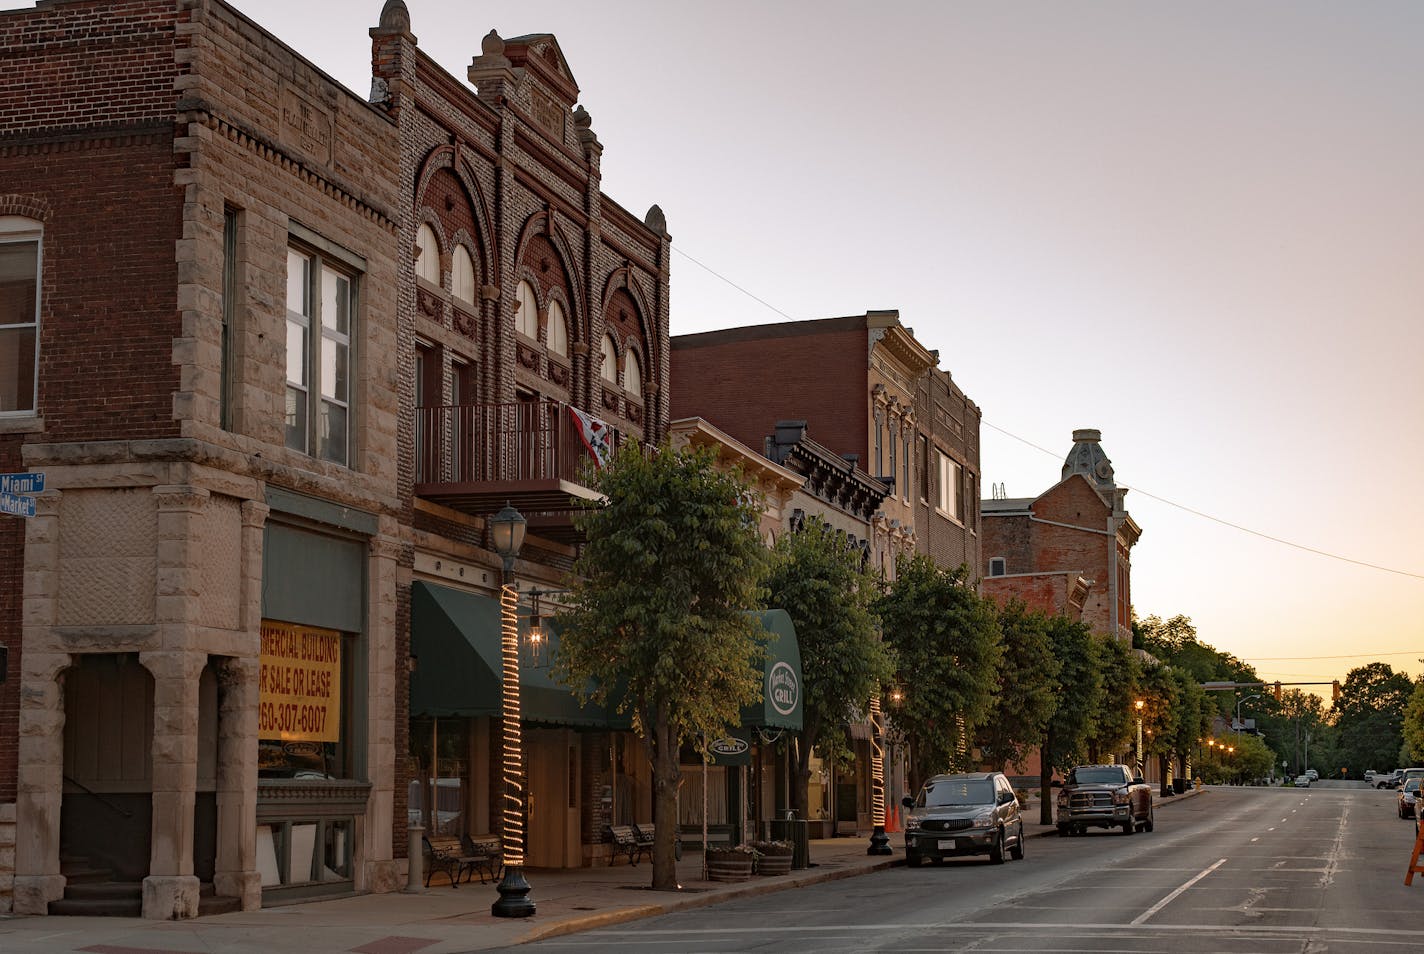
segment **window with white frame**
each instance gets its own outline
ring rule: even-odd
[[[1002,557],[991,557],[988,564],[989,572],[989,576],[993,577],[1006,575],[1006,558]]]
[[[964,507],[960,464],[937,450],[938,474],[938,495],[936,503],[937,509],[944,514],[962,523],[964,519]]]
[[[466,304],[473,305],[475,298],[475,277],[473,261],[467,249],[461,245],[457,245],[454,251],[452,259],[452,294],[458,300]]]
[[[355,263],[363,264],[354,256],[337,254],[334,247],[302,244],[288,248],[285,433],[287,447],[337,464],[348,465],[350,460],[351,347],[356,301]]]
[[[568,354],[568,337],[567,324],[562,306],[557,300],[552,300],[549,305],[546,341],[549,352],[566,358]]]
[[[635,352],[630,349],[625,359],[624,374],[624,384],[627,395],[638,399],[642,399],[642,372],[640,362]]]
[[[441,277],[439,244],[433,229],[427,224],[423,224],[418,228],[416,244],[416,271],[418,277],[436,286],[440,285]]]
[[[0,415],[32,415],[37,407],[38,330],[42,236],[42,223],[25,217],[0,215]]]
[[[605,336],[602,347],[602,362],[600,372],[601,377],[605,382],[616,384],[617,366],[616,347],[611,336]]]
[[[527,281],[521,281],[517,288],[516,331],[532,340],[537,340],[538,334],[538,309],[536,296],[533,286]]]

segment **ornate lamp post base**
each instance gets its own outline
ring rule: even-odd
[[[522,867],[514,866],[506,866],[503,878],[497,888],[500,898],[492,904],[491,910],[492,916],[514,918],[529,917],[535,914],[536,904],[529,896],[530,886],[523,876]]]
[[[867,855],[891,855],[893,851],[883,825],[876,825],[870,838],[870,844],[867,850]]]

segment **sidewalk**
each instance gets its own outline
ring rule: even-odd
[[[431,887],[420,894],[378,894],[233,913],[183,922],[160,922],[115,918],[49,917],[0,918],[0,950],[40,954],[83,951],[92,954],[331,954],[445,954],[498,948],[734,899],[864,874],[903,863],[903,836],[891,834],[892,856],[867,856],[868,838],[851,837],[811,841],[810,855],[813,868],[732,884],[703,881],[700,856],[690,852],[678,865],[681,893],[649,891],[650,862],[565,870],[526,869],[538,913],[527,919],[494,919],[489,909],[498,896],[493,884],[463,884],[454,889],[438,874]],[[1037,824],[1039,809],[1036,799],[1024,811],[1027,837],[1056,834],[1054,827]],[[1157,800],[1159,809],[1198,793]]]

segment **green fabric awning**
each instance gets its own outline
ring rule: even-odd
[[[410,710],[413,717],[459,717],[498,716],[502,710],[500,623],[499,600],[417,580],[411,589],[412,651],[417,663],[412,677]],[[542,665],[531,665],[526,658],[521,660],[520,677],[522,723],[589,728],[629,729],[631,720],[597,705],[582,705],[571,691],[550,678],[549,662],[557,648],[557,635],[546,625],[547,640],[542,652]]]
[[[743,725],[749,727],[780,728],[792,731],[801,731],[803,724],[803,685],[799,647],[794,626],[788,613],[781,609],[772,609],[759,612],[762,625],[774,637],[768,642],[763,675],[763,701],[758,705],[743,708],[742,719]]]

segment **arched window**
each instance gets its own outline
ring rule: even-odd
[[[538,309],[534,289],[527,281],[520,281],[517,291],[516,330],[530,339],[537,339],[538,333]]]
[[[636,352],[630,349],[625,357],[624,376],[624,384],[625,390],[628,395],[638,399],[642,399],[642,370]]]
[[[617,362],[616,357],[616,347],[611,336],[605,336],[602,348],[603,353],[602,357],[601,374],[602,379],[609,383],[616,383]]]
[[[546,340],[549,352],[566,358],[568,354],[568,338],[567,325],[562,306],[555,300],[550,302],[548,312],[548,323]]]
[[[42,225],[37,221],[16,215],[0,215],[0,414],[33,414],[36,407],[38,352],[38,318],[39,314]]]
[[[439,287],[441,277],[439,245],[434,232],[428,224],[422,224],[417,232],[416,243],[416,271],[418,277]]]
[[[452,290],[454,297],[465,303],[473,304],[475,300],[475,276],[473,262],[467,249],[463,246],[456,246],[453,257],[452,266]]]

